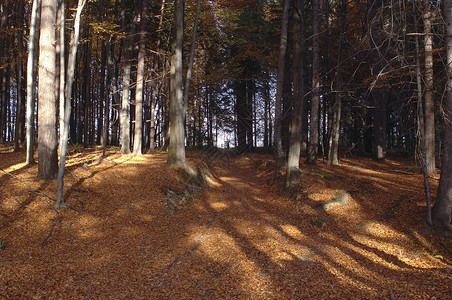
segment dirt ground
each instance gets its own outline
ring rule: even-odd
[[[103,159],[99,149],[70,148],[64,195],[69,207],[59,211],[53,209],[57,181],[41,181],[36,178],[37,165],[26,166],[24,153],[14,153],[10,146],[0,145],[0,238],[5,244],[0,253],[0,299],[210,299],[452,299],[452,240],[432,235],[423,224],[426,209],[422,175],[414,162],[407,160],[389,160],[378,162],[361,158],[342,159],[340,166],[330,167],[320,160],[317,166],[302,165],[303,176],[297,187],[288,194],[280,191],[282,175],[272,182],[272,156],[257,153],[238,156],[226,152],[188,151],[188,159],[191,166],[201,165],[209,186],[202,190],[195,185],[185,194],[187,177],[177,168],[165,164],[166,153],[147,154],[139,157],[119,154],[112,148]],[[433,199],[436,192],[439,175],[430,177]],[[170,193],[183,197],[173,201]]]

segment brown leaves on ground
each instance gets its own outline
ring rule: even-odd
[[[445,299],[452,295],[452,241],[430,235],[422,226],[425,210],[422,175],[412,162],[390,160],[378,163],[368,159],[343,159],[341,166],[327,167],[322,161],[316,166],[301,166],[304,176],[290,197],[280,192],[277,184],[267,186],[271,173],[271,157],[260,154],[233,156],[218,151],[210,160],[210,187],[196,194],[196,200],[184,204],[174,216],[169,214],[165,197],[168,189],[181,191],[188,180],[176,168],[165,164],[167,154],[159,153],[137,157],[110,152],[102,159],[100,150],[71,148],[65,180],[65,198],[70,207],[58,212],[52,208],[57,182],[36,180],[37,166],[26,166],[24,153],[13,153],[10,147],[0,146],[0,237],[5,243],[4,250],[0,251],[0,298],[38,298],[185,299],[202,298],[259,299],[348,298]],[[200,162],[205,153],[188,151],[189,163],[194,166]],[[348,198],[337,205],[324,205],[337,200],[339,196]],[[435,192],[439,176],[430,177]]]

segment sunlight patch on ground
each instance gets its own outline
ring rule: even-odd
[[[221,210],[225,209],[229,207],[228,205],[222,202],[211,202],[210,205],[213,209],[217,210]]]

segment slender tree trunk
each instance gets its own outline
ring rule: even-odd
[[[57,0],[42,0],[39,57],[38,106],[38,177],[41,179],[52,179],[56,178],[58,170],[57,144],[56,127],[57,98],[56,85],[56,50],[55,46],[56,36],[55,32],[57,11]]]
[[[22,130],[23,126],[23,114],[22,110],[23,106],[23,82],[22,77],[23,65],[24,64],[20,63],[16,65],[16,73],[17,95],[16,118],[15,123],[14,146],[14,151],[16,152],[20,150],[20,145],[22,141],[22,137],[23,135]],[[24,9],[24,0],[18,0],[18,15],[16,24],[17,28],[22,28],[24,19],[23,13]],[[21,61],[22,51],[23,45],[22,36],[22,32],[18,31],[16,34],[17,38],[17,42],[19,61]]]
[[[59,149],[60,155],[62,151],[61,147],[63,139],[64,118],[65,102],[65,79],[66,75],[65,60],[65,34],[64,30],[65,26],[65,0],[61,0],[59,6],[57,18],[57,25],[59,36],[57,46],[57,51],[59,55],[59,117],[60,115],[59,124],[59,141],[60,139]]]
[[[338,151],[339,153],[340,131],[341,125],[342,103],[343,88],[342,85],[343,60],[344,36],[346,33],[346,22],[347,4],[347,0],[342,0],[341,22],[340,33],[340,38],[338,54],[337,70],[336,79],[336,96],[335,103],[333,107],[333,116],[331,126],[331,134],[329,138],[328,165],[339,165],[339,158]]]
[[[290,130],[290,140],[288,156],[286,179],[286,188],[289,188],[298,177],[300,173],[299,167],[300,153],[302,145],[302,124],[305,105],[304,98],[305,91],[304,90],[303,65],[304,28],[303,23],[303,0],[295,0],[294,27],[294,61],[293,68],[294,80],[293,85],[294,93],[293,106]]]
[[[384,69],[384,63],[385,59],[383,54],[387,48],[387,43],[385,42],[383,28],[383,22],[381,14],[376,13],[383,7],[384,1],[382,0],[377,0],[372,3],[370,11],[370,16],[371,24],[369,25],[370,35],[372,43],[372,61],[373,65],[371,69],[371,75],[375,78],[373,84],[378,86],[372,87],[372,96],[374,103],[373,115],[374,119],[373,124],[373,158],[376,160],[382,160],[386,158],[386,138],[387,98],[388,90],[384,87],[379,87],[378,82],[380,74]]]
[[[33,156],[33,148],[34,124],[33,120],[35,103],[34,98],[33,89],[34,59],[35,61],[34,53],[36,37],[36,23],[40,18],[40,11],[41,0],[33,0],[33,4],[31,10],[30,29],[28,45],[27,73],[27,106],[25,118],[26,127],[27,153],[26,163],[30,165],[35,162]]]
[[[185,107],[184,111],[186,112],[188,107],[188,101],[191,82],[192,70],[193,69],[194,57],[196,47],[197,27],[198,29],[200,11],[201,7],[201,0],[197,0],[197,8],[194,26],[193,31],[191,49],[188,68],[186,78],[184,92],[184,103]]]
[[[433,55],[432,51],[433,47],[433,40],[431,24],[431,4],[429,0],[424,0],[425,5],[423,17],[424,25],[424,29],[425,37],[424,35],[425,71],[425,137],[427,171],[430,175],[436,173],[435,152],[435,119],[434,102],[433,83],[434,85],[433,76]]]
[[[171,77],[170,90],[170,137],[167,163],[178,165],[184,167],[188,167],[186,162],[185,153],[184,112],[183,94],[182,87],[183,83],[182,76],[182,62],[183,40],[184,18],[184,0],[175,0],[175,36],[172,47],[171,68],[170,73]]]
[[[319,0],[312,0],[313,10],[313,45],[312,88],[311,107],[310,124],[310,128],[309,143],[307,157],[307,162],[315,164],[317,159],[319,146],[319,110],[320,82],[319,78],[320,54],[319,33],[320,35],[319,24],[319,15],[320,11],[319,6]]]
[[[284,165],[285,161],[284,154],[282,146],[282,110],[281,112],[283,95],[284,83],[284,72],[286,60],[287,44],[288,25],[289,13],[289,8],[290,0],[283,0],[283,12],[281,29],[278,70],[277,73],[277,87],[275,105],[274,135],[274,146],[275,156],[276,170],[279,171]]]
[[[91,52],[91,42],[89,38],[85,45],[83,73],[83,78],[82,97],[84,105],[83,106],[83,144],[85,148],[89,145],[89,134],[92,129],[90,128],[89,115],[91,108],[92,104],[91,93]],[[89,24],[86,24],[84,31],[84,35],[88,37],[90,36],[90,32]]]
[[[58,174],[57,200],[55,204],[55,208],[58,209],[65,207],[63,196],[64,178],[64,173],[66,156],[69,133],[69,124],[71,112],[71,97],[75,71],[77,47],[79,43],[80,27],[81,14],[86,1],[87,0],[78,0],[78,5],[76,15],[74,22],[74,26],[70,43],[67,74],[67,80],[65,88],[65,106],[64,115],[62,116],[64,125],[61,145],[60,162]]]
[[[419,36],[415,35],[415,42],[416,64],[417,91],[418,103],[418,128],[420,135],[421,151],[422,161],[426,199],[427,214],[426,221],[428,225],[432,226],[431,205],[431,201],[428,176],[427,163],[426,147],[425,130],[424,117],[422,101],[422,92],[421,75],[419,55],[420,54],[418,37]],[[415,28],[417,28],[417,19],[415,11],[415,4],[413,1],[414,20]]]
[[[140,30],[140,37],[138,55],[137,78],[137,82],[135,98],[135,131],[133,151],[134,155],[141,155],[142,153],[143,122],[143,100],[144,98],[143,93],[144,81],[145,63],[146,41],[146,28],[147,8],[147,4],[148,0],[141,0]]]
[[[113,66],[114,64],[112,54],[114,51],[114,43],[111,43],[111,36],[106,39],[105,43],[106,55],[107,66],[106,81],[106,92],[105,105],[103,123],[102,139],[103,157],[106,153],[106,147],[108,144],[108,135],[110,124],[110,93],[112,82],[112,78],[114,77],[113,72]]]
[[[121,153],[126,154],[130,153],[130,109],[129,107],[131,75],[132,61],[131,63],[130,56],[132,55],[133,49],[134,38],[132,33],[127,39],[127,46],[124,53],[124,62],[125,62],[123,78],[123,89],[121,105],[120,110],[120,122],[121,142],[122,140],[121,149]],[[125,19],[125,0],[122,0],[123,29],[125,31],[124,17]]]
[[[444,137],[441,175],[435,204],[432,211],[433,224],[439,228],[444,229],[450,234],[452,234],[451,221],[452,223],[452,0],[444,0],[443,9],[443,14],[446,26],[446,46],[447,62],[446,66],[447,76],[446,90],[447,88],[446,99],[446,103],[444,107],[446,116]]]

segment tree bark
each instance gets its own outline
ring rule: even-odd
[[[340,40],[339,45],[337,65],[336,86],[336,96],[335,103],[333,107],[333,116],[331,124],[331,134],[329,140],[328,165],[339,165],[339,153],[340,131],[341,125],[342,103],[343,90],[342,83],[343,61],[344,36],[346,33],[346,20],[347,4],[347,0],[342,0],[341,22],[340,31]]]
[[[63,133],[61,142],[60,162],[58,174],[57,200],[55,204],[55,208],[58,209],[65,207],[63,196],[64,178],[64,173],[66,156],[69,133],[69,124],[71,112],[71,99],[73,82],[74,80],[77,48],[79,43],[80,25],[81,14],[86,1],[87,0],[78,0],[78,5],[76,15],[74,22],[74,26],[70,43],[67,74],[67,80],[65,88],[65,104],[64,115],[62,116],[63,120]]]
[[[185,153],[184,112],[183,94],[182,87],[183,83],[182,76],[182,62],[183,40],[184,18],[184,0],[175,0],[175,18],[174,22],[175,26],[175,36],[172,47],[171,67],[170,72],[171,79],[170,86],[170,123],[169,134],[170,136],[167,163],[178,165],[184,167],[188,167],[186,162]]]
[[[16,152],[20,150],[20,144],[22,143],[23,133],[22,129],[24,121],[23,118],[23,93],[24,93],[22,76],[23,70],[23,66],[22,62],[16,65],[16,76],[17,94],[16,117],[15,123],[14,146],[14,151]],[[18,7],[18,15],[16,23],[17,28],[22,28],[24,21],[24,0],[19,0]],[[16,34],[17,38],[17,43],[19,60],[21,61],[22,52],[23,45],[22,36],[22,32],[18,31]]]
[[[275,103],[274,137],[274,144],[275,158],[276,170],[279,171],[284,165],[285,161],[284,154],[282,146],[282,104],[284,84],[284,72],[286,60],[287,44],[288,25],[289,13],[289,8],[290,0],[283,0],[283,12],[281,28],[280,45],[279,54],[279,58],[277,74],[277,87]]]
[[[310,131],[307,158],[307,163],[315,164],[317,159],[318,154],[319,142],[319,112],[320,80],[319,78],[320,54],[319,33],[320,35],[319,24],[319,15],[320,11],[319,6],[319,0],[312,0],[313,12],[313,48],[312,85],[311,110],[310,119]]]
[[[431,4],[429,0],[424,0],[425,5],[423,17],[425,37],[424,35],[425,71],[425,123],[425,143],[427,171],[430,175],[436,173],[435,152],[435,119],[434,102],[433,83],[434,85],[433,76],[433,41],[431,19]]]
[[[292,115],[290,130],[290,136],[285,187],[289,188],[297,178],[300,173],[299,167],[300,155],[302,144],[302,132],[305,103],[304,100],[304,94],[303,61],[304,31],[302,11],[304,1],[300,0],[295,1],[294,25],[293,29],[294,35],[294,59],[293,69],[294,78],[293,87],[294,91]]]
[[[36,38],[36,24],[40,17],[40,0],[33,0],[31,15],[30,25],[29,40],[28,48],[27,71],[27,84],[26,91],[27,95],[26,114],[26,164],[32,164],[35,162],[33,157],[34,151],[33,146],[34,126],[33,122],[34,116],[34,109],[35,105],[33,89],[34,77],[34,49]]]
[[[121,147],[121,153],[126,154],[130,153],[130,110],[129,106],[130,102],[130,91],[131,73],[132,63],[129,57],[132,55],[134,38],[132,33],[127,39],[127,45],[124,54],[124,60],[125,62],[123,78],[123,88],[122,99],[120,109],[120,120]],[[123,30],[125,30],[125,25],[124,21],[125,15],[125,0],[122,0]]]
[[[432,211],[433,224],[439,228],[444,229],[450,234],[452,233],[451,223],[452,219],[452,0],[444,0],[443,12],[446,28],[446,48],[447,60],[446,69],[447,73],[446,94],[446,103],[444,108],[446,117],[445,124],[445,128],[443,148],[442,167],[440,181],[438,189],[436,201]]]
[[[422,87],[421,80],[420,61],[419,57],[420,53],[419,46],[419,40],[417,35],[415,35],[415,42],[416,64],[417,91],[418,105],[418,129],[420,134],[421,152],[423,170],[426,199],[427,214],[426,221],[428,225],[432,226],[431,205],[431,199],[430,195],[427,165],[426,145],[424,115],[422,102]],[[414,21],[414,27],[417,28],[417,17],[415,11],[415,4],[413,1]]]
[[[42,0],[41,17],[40,42],[39,49],[39,69],[38,92],[38,177],[41,179],[52,179],[56,178],[58,170],[57,144],[56,127],[57,99],[56,84],[56,50],[55,46],[56,38],[56,31],[55,33],[57,10],[57,0]]]
[[[144,81],[145,63],[146,41],[146,30],[147,8],[147,4],[148,0],[141,0],[140,30],[140,37],[138,55],[137,78],[137,83],[135,97],[135,130],[133,152],[136,155],[141,155],[142,153],[143,122],[143,100],[144,98],[143,93]]]

